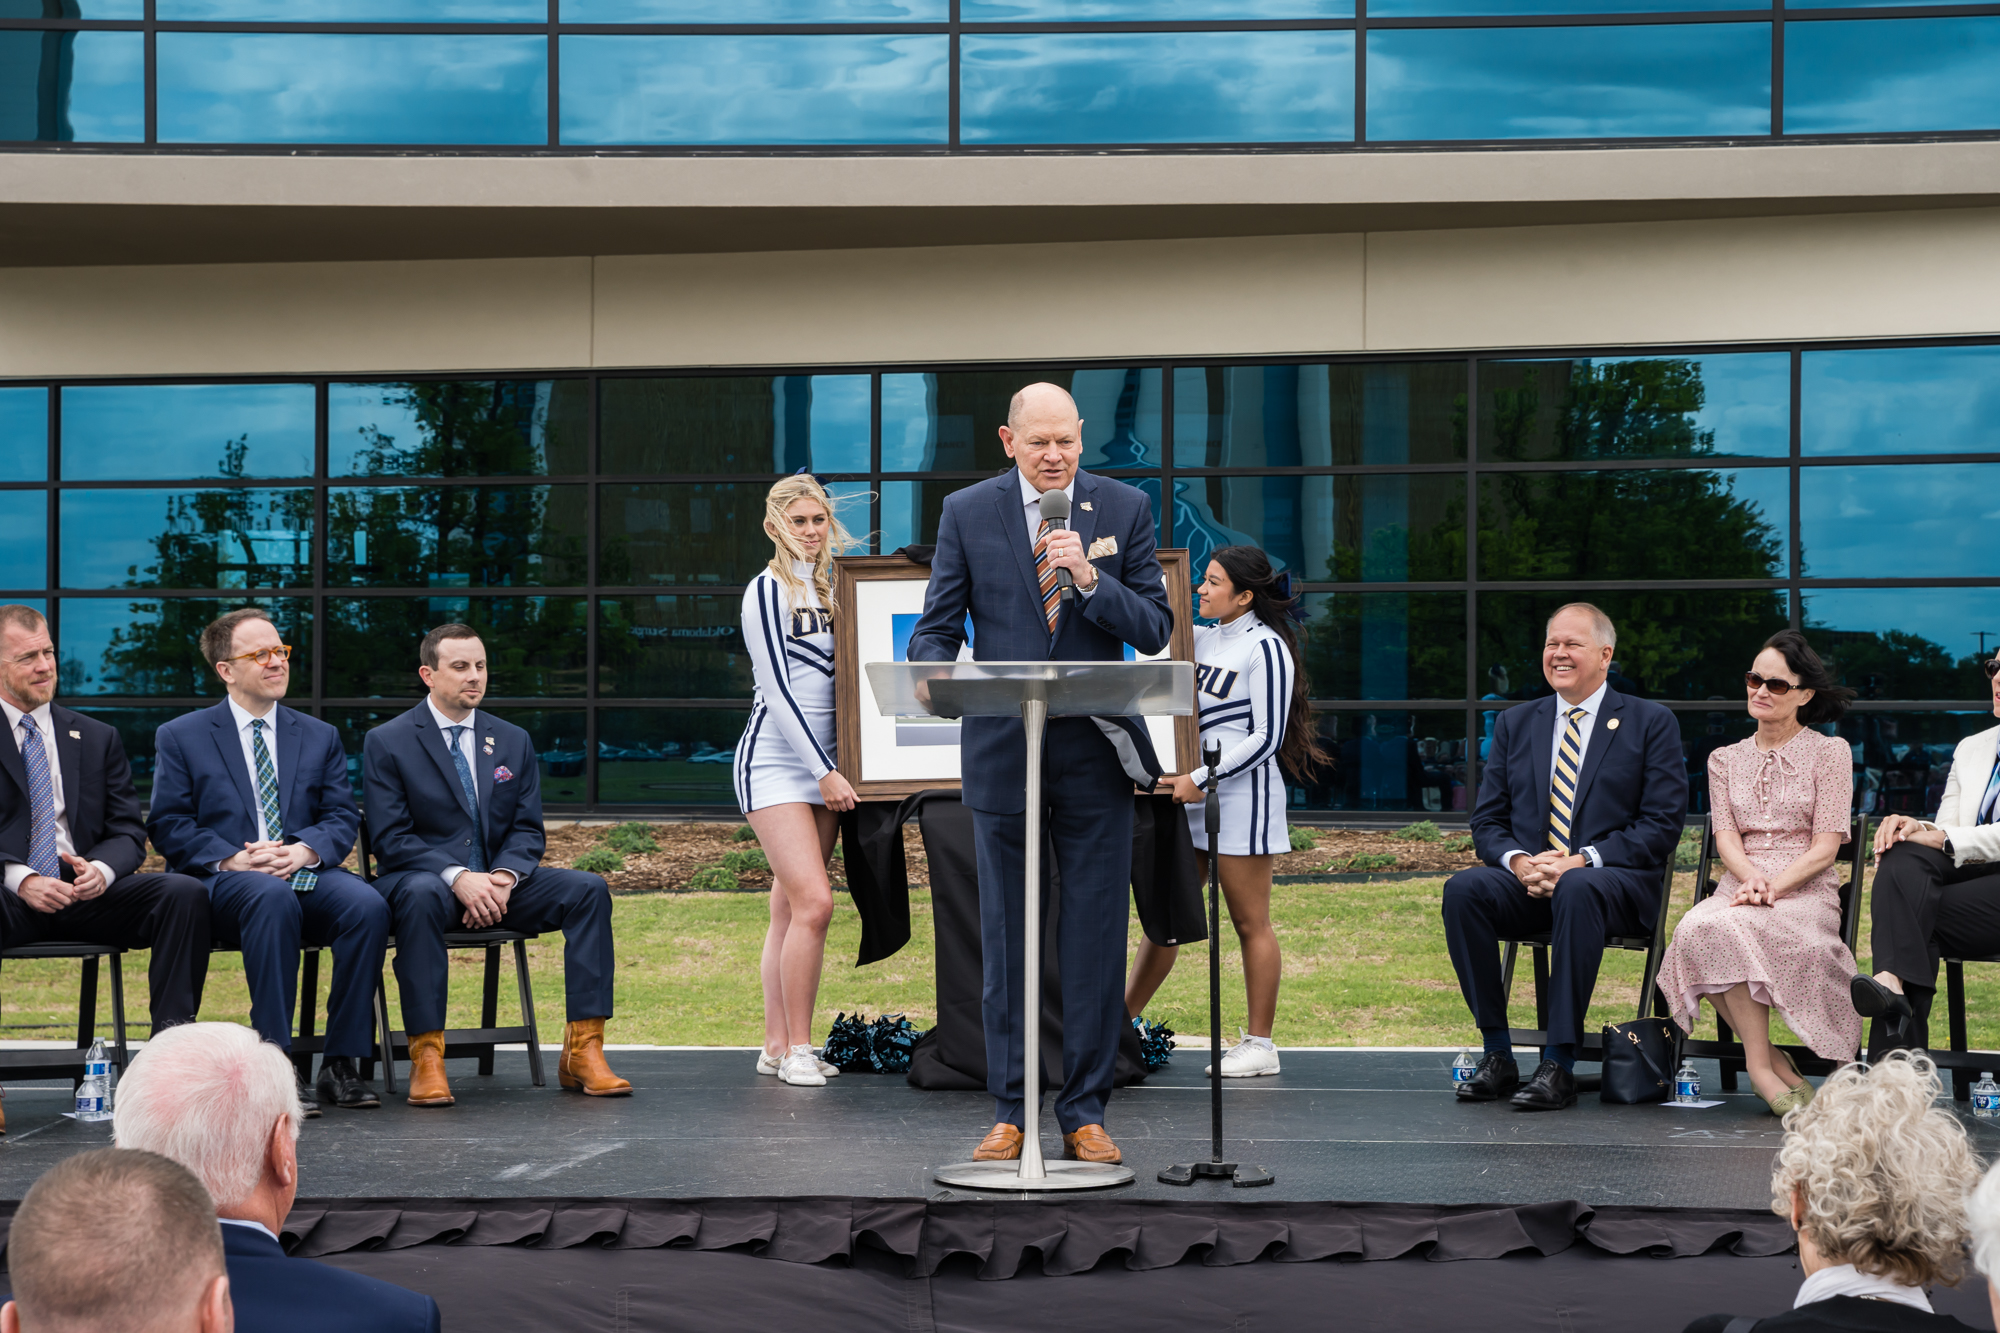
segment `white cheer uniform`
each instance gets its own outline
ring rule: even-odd
[[[742,630],[752,662],[755,689],[753,709],[735,754],[734,775],[738,805],[745,814],[764,807],[793,802],[825,805],[817,781],[836,767],[834,676],[834,643],[830,615],[819,606],[810,562],[796,561],[793,569],[804,585],[803,601],[795,606],[777,577],[766,567],[745,592],[742,605]]]
[[[1198,627],[1194,633],[1200,753],[1211,740],[1219,742],[1220,853],[1228,855],[1281,854],[1290,850],[1286,818],[1286,788],[1277,760],[1290,707],[1294,676],[1293,657],[1280,636],[1248,611],[1230,623]],[[1195,848],[1208,851],[1204,802],[1185,806]],[[1205,764],[1190,775],[1205,790],[1209,773]]]

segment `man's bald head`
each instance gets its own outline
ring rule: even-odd
[[[1009,458],[1014,459],[1021,474],[1038,492],[1067,487],[1073,479],[1080,459],[1082,423],[1073,397],[1059,386],[1044,382],[1028,385],[1017,392],[1009,404],[1008,424],[998,431]]]
[[[1052,383],[1039,382],[1022,388],[1011,398],[1007,418],[1007,426],[1018,434],[1029,419],[1040,417],[1051,417],[1080,424],[1078,408],[1073,398],[1067,391]]]

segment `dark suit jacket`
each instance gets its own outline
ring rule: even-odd
[[[204,880],[214,875],[211,867],[258,838],[258,799],[230,706],[226,702],[170,721],[156,731],[156,767],[148,832],[173,870]],[[279,704],[271,714],[285,841],[307,843],[325,868],[338,867],[352,850],[358,828],[358,812],[347,777],[346,759],[337,729],[330,724]]]
[[[105,862],[120,877],[134,873],[145,858],[145,831],[128,761],[116,730],[105,723],[55,704],[50,713],[65,804],[65,818],[79,857]],[[18,745],[10,734],[0,738],[0,862],[27,863],[31,839],[31,813],[26,772]]]
[[[434,1299],[385,1282],[308,1259],[287,1257],[279,1244],[262,1233],[245,1227],[223,1224],[225,1255],[237,1333],[440,1333],[441,1315]]]
[[[538,757],[527,731],[477,710],[477,730],[472,737],[473,767],[482,818],[477,829],[448,747],[427,703],[420,704],[368,733],[363,746],[364,797],[378,876],[421,870],[440,874],[451,865],[467,865],[473,838],[480,838],[489,870],[507,869],[523,880],[539,866],[545,847]],[[490,738],[494,753],[484,753]]]
[[[1033,553],[1024,520],[1019,471],[1011,468],[999,477],[953,492],[944,501],[924,613],[912,633],[907,654],[910,661],[953,661],[961,649],[968,610],[972,620],[974,656],[981,661],[1120,661],[1127,643],[1142,653],[1158,652],[1166,645],[1174,622],[1156,553],[1155,523],[1149,499],[1137,488],[1078,470],[1069,523],[1087,549],[1106,536],[1116,539],[1117,553],[1092,561],[1099,575],[1094,594],[1063,609],[1054,637],[1048,633]],[[1025,738],[1019,718],[967,717],[961,725],[964,800],[973,808],[996,813],[1020,813],[1025,801]]]
[[[1755,1321],[1752,1326],[1757,1333],[1952,1333],[1972,1327],[1952,1317],[1923,1311],[1894,1302],[1837,1296]],[[1733,1317],[1728,1315],[1709,1315],[1689,1323],[1683,1333],[1723,1333]]]
[[[1678,728],[1672,712],[1660,705],[1607,690],[1585,751],[1571,823],[1573,850],[1594,845],[1605,866],[1662,871],[1679,839],[1687,804],[1687,784]],[[1525,706],[1500,713],[1471,824],[1478,856],[1493,866],[1511,849],[1537,854],[1546,846],[1555,721],[1560,697],[1552,694]]]

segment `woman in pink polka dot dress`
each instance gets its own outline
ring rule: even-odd
[[[1747,675],[1748,710],[1757,723],[1756,734],[1710,756],[1709,774],[1716,847],[1723,870],[1715,892],[1681,918],[1663,960],[1659,983],[1682,1030],[1692,1030],[1701,998],[1706,997],[1741,1038],[1748,1074],[1757,1092],[1779,1116],[1812,1100],[1812,1086],[1770,1041],[1769,1020],[1773,1007],[1816,1054],[1835,1061],[1854,1058],[1863,1032],[1848,992],[1856,961],[1840,937],[1840,883],[1834,862],[1849,834],[1853,762],[1849,744],[1809,728],[1838,719],[1854,692],[1839,687],[1800,633],[1787,629],[1769,639]]]

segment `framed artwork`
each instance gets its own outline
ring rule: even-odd
[[[900,555],[847,557],[835,561],[836,596],[841,610],[835,624],[837,742],[841,769],[861,799],[898,799],[925,789],[956,789],[960,783],[959,723],[953,719],[884,717],[879,711],[861,670],[865,662],[906,661],[909,638],[923,610],[931,569]],[[1128,647],[1128,659],[1192,661],[1193,604],[1188,551],[1176,548],[1157,552],[1175,622],[1165,652],[1141,656]],[[1195,717],[1147,718],[1155,749],[1171,773],[1187,772],[1197,765]]]

